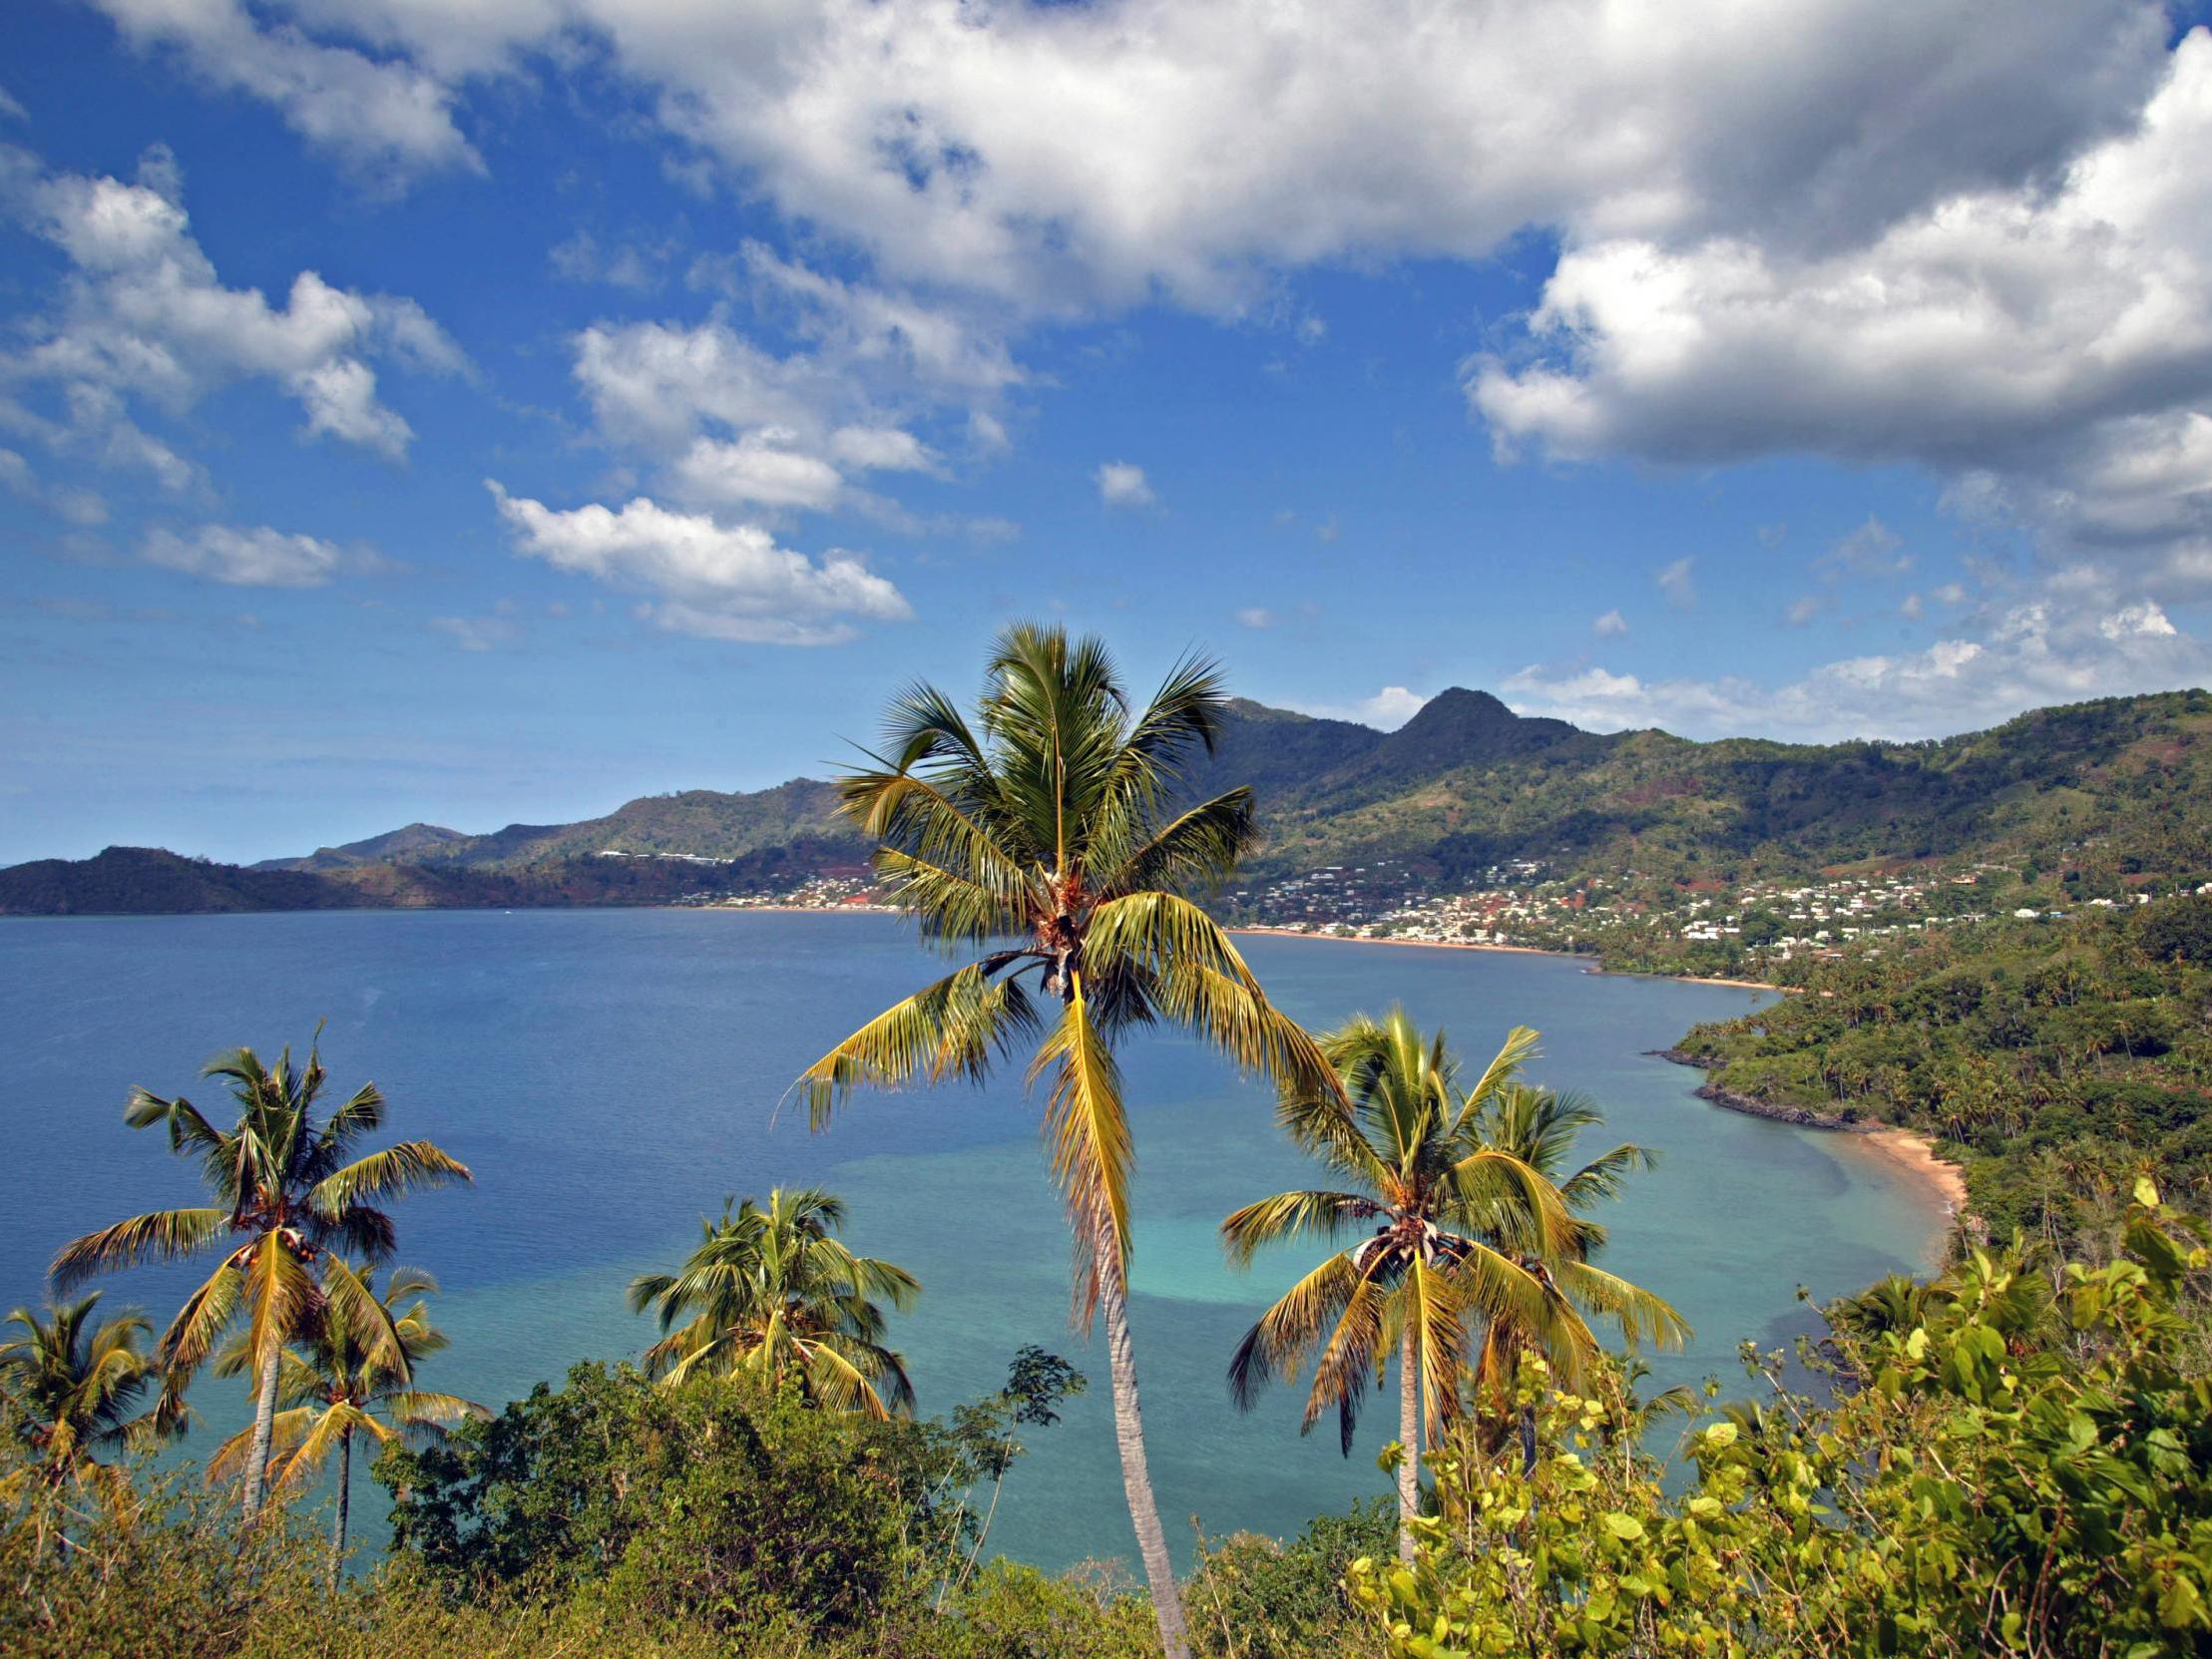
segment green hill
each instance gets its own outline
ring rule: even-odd
[[[1480,885],[1495,865],[1535,860],[1558,877],[1639,875],[1655,885],[1738,881],[1886,862],[1995,860],[2090,869],[2115,879],[2212,871],[2212,694],[2192,689],[2038,710],[1988,731],[1923,742],[1798,745],[1751,738],[1696,742],[1654,730],[1599,735],[1553,720],[1520,716],[1487,692],[1446,690],[1396,733],[1235,701],[1218,752],[1187,780],[1193,793],[1247,784],[1258,796],[1269,843],[1251,868],[1256,877],[1393,859],[1405,882],[1434,892]],[[860,865],[866,849],[835,816],[833,786],[802,778],[750,794],[695,790],[636,799],[601,817],[570,824],[516,824],[477,836],[423,823],[245,871],[122,848],[76,864],[49,860],[0,872],[0,913],[27,914],[416,905],[652,902],[704,889],[747,891]]]

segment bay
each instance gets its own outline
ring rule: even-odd
[[[37,1300],[52,1252],[72,1235],[143,1209],[198,1201],[191,1168],[120,1116],[132,1083],[209,1102],[196,1068],[219,1047],[305,1045],[318,1021],[335,1090],[374,1078],[392,1101],[387,1136],[432,1137],[476,1170],[476,1186],[399,1205],[401,1259],[440,1277],[436,1319],[454,1340],[426,1382],[497,1405],[583,1359],[635,1357],[653,1333],[623,1305],[632,1273],[676,1262],[724,1196],[815,1182],[847,1200],[853,1242],[911,1268],[926,1287],[917,1311],[894,1325],[927,1414],[995,1389],[1025,1342],[1065,1355],[1093,1380],[1012,1473],[993,1546],[1048,1567],[1132,1553],[1112,1443],[1103,1344],[1070,1330],[1068,1240],[1017,1065],[1001,1083],[863,1098],[818,1134],[786,1091],[797,1071],[854,1027],[941,969],[886,916],[637,910],[22,920],[0,924],[0,1118],[11,1154],[0,1253],[0,1306]],[[1929,1262],[1943,1222],[1926,1192],[1851,1140],[1714,1109],[1692,1096],[1697,1074],[1646,1055],[1695,1023],[1759,1007],[1767,992],[1595,975],[1567,959],[1252,936],[1242,946],[1276,1001],[1317,1027],[1401,1003],[1479,1061],[1519,1023],[1545,1034],[1537,1080],[1589,1092],[1608,1114],[1607,1136],[1657,1147],[1663,1157],[1610,1212],[1607,1266],[1671,1299],[1697,1331],[1686,1353],[1653,1356],[1655,1386],[1713,1376],[1734,1390],[1741,1339],[1778,1347],[1811,1324],[1798,1287],[1824,1298]],[[1141,1039],[1126,1061],[1138,1153],[1133,1318],[1159,1505],[1186,1559],[1195,1530],[1293,1532],[1310,1516],[1387,1489],[1373,1461],[1395,1414],[1374,1409],[1349,1459],[1328,1425],[1301,1439],[1295,1389],[1239,1415],[1223,1382],[1229,1354],[1254,1315],[1311,1261],[1282,1253],[1241,1275],[1223,1264],[1214,1229],[1231,1207],[1314,1178],[1273,1127],[1270,1095],[1189,1042]],[[109,1280],[109,1298],[166,1320],[187,1282],[181,1271],[149,1268]],[[235,1384],[197,1388],[206,1447],[239,1420]],[[355,1510],[379,1538],[381,1506],[364,1480]]]

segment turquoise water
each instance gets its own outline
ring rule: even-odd
[[[190,1166],[120,1120],[130,1084],[204,1097],[195,1068],[221,1045],[303,1043],[319,1018],[337,1091],[373,1077],[391,1098],[391,1133],[434,1138],[475,1168],[477,1186],[400,1205],[401,1258],[441,1277],[437,1319],[455,1340],[432,1384],[496,1404],[584,1358],[634,1356],[651,1335],[622,1305],[631,1274],[680,1257],[702,1211],[778,1183],[820,1182],[847,1198],[855,1243],[907,1265],[926,1286],[919,1308],[896,1327],[927,1413],[999,1387],[1014,1349],[1032,1341],[1069,1357],[1094,1383],[1015,1468],[993,1538],[1006,1552],[1049,1566],[1131,1551],[1111,1440],[1103,1346],[1069,1330],[1067,1238],[1017,1071],[1005,1084],[866,1098],[820,1135],[781,1096],[804,1063],[934,971],[932,960],[882,916],[615,911],[345,914],[7,922],[0,931],[0,1033],[9,1060],[0,1114],[15,1161],[0,1247],[0,1307],[37,1297],[44,1265],[67,1237],[144,1208],[197,1201]],[[1251,937],[1247,955],[1279,1003],[1313,1025],[1400,1002],[1481,1058],[1519,1022],[1545,1033],[1537,1078],[1594,1094],[1613,1131],[1664,1153],[1612,1212],[1608,1266],[1670,1298],[1697,1328],[1689,1352],[1657,1359],[1662,1383],[1716,1375],[1733,1388],[1740,1339],[1777,1344],[1805,1327],[1797,1286],[1824,1297],[1927,1260],[1941,1220],[1908,1181],[1851,1141],[1714,1109],[1692,1096],[1696,1073],[1644,1055],[1695,1023],[1757,1007],[1762,992],[1591,975],[1558,958]],[[1138,1156],[1134,1321],[1155,1483],[1171,1527],[1281,1532],[1385,1487],[1371,1454],[1390,1435],[1381,1412],[1349,1460],[1327,1428],[1300,1440],[1297,1396],[1286,1391],[1243,1418],[1228,1403],[1222,1372],[1242,1330],[1303,1265],[1286,1254],[1242,1276],[1224,1267],[1213,1229],[1231,1207],[1310,1178],[1273,1129],[1269,1096],[1187,1042],[1158,1037],[1127,1056]],[[169,1269],[118,1277],[109,1294],[166,1319],[186,1281]],[[236,1421],[232,1386],[207,1383],[195,1397],[216,1428]],[[365,1482],[355,1512],[380,1513]]]

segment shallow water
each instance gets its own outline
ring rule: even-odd
[[[847,1199],[854,1243],[909,1267],[926,1287],[917,1311],[894,1325],[927,1413],[999,1387],[1014,1350],[1031,1341],[1068,1357],[1094,1380],[1011,1475],[993,1546],[1045,1566],[1131,1552],[1111,1436],[1103,1345],[1069,1330],[1067,1237],[1020,1081],[863,1099],[819,1135],[783,1096],[793,1076],[835,1039],[940,970],[885,917],[639,911],[324,914],[0,923],[0,1035],[10,1058],[0,1113],[14,1158],[13,1199],[0,1226],[0,1307],[35,1298],[51,1253],[70,1236],[141,1209],[198,1202],[192,1168],[120,1120],[130,1084],[211,1101],[193,1073],[220,1046],[304,1044],[319,1018],[336,1097],[372,1076],[392,1101],[387,1135],[433,1138],[475,1168],[475,1188],[408,1199],[399,1208],[401,1259],[441,1278],[436,1319],[455,1341],[424,1382],[498,1404],[581,1358],[635,1356],[652,1335],[622,1302],[633,1272],[675,1262],[723,1196],[815,1181]],[[1242,945],[1275,1000],[1316,1026],[1400,1002],[1480,1061],[1517,1022],[1544,1032],[1537,1080],[1590,1092],[1609,1114],[1608,1135],[1661,1149],[1662,1159],[1611,1212],[1607,1266],[1671,1299],[1697,1329],[1688,1353],[1656,1357],[1659,1384],[1716,1376],[1733,1388],[1740,1339],[1776,1344],[1806,1326],[1798,1286],[1824,1297],[1927,1262],[1942,1223],[1925,1192],[1848,1140],[1723,1111],[1693,1097],[1698,1074],[1645,1055],[1695,1023],[1758,1007],[1766,993],[1589,974],[1563,959],[1255,937]],[[1373,1460],[1395,1414],[1375,1411],[1349,1460],[1328,1426],[1301,1441],[1293,1392],[1239,1417],[1222,1383],[1228,1355],[1258,1310],[1311,1260],[1282,1254],[1241,1275],[1224,1266],[1213,1230],[1229,1208],[1313,1178],[1273,1128],[1270,1096],[1185,1041],[1143,1040],[1125,1060],[1138,1149],[1133,1319],[1159,1506],[1184,1549],[1193,1515],[1208,1530],[1293,1531],[1310,1515],[1386,1489]],[[108,1295],[166,1320],[186,1279],[168,1268],[118,1276]],[[233,1384],[195,1391],[215,1430],[237,1421]],[[354,1510],[379,1537],[380,1496],[364,1480]]]

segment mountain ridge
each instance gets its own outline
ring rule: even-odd
[[[2212,867],[2212,694],[2189,689],[2036,709],[1985,731],[1913,743],[1792,744],[1766,738],[1686,739],[1654,729],[1598,735],[1553,719],[1518,715],[1492,693],[1450,687],[1395,732],[1233,699],[1215,753],[1194,765],[1184,787],[1195,796],[1245,784],[1258,796],[1267,843],[1248,867],[1256,877],[1388,858],[1413,882],[1444,889],[1475,884],[1507,861],[1536,861],[1562,875],[1630,872],[1663,885],[1741,874],[1803,872],[1860,861],[2014,857],[2107,860],[2124,874]],[[802,777],[757,792],[686,790],[633,799],[600,816],[567,824],[514,823],[482,835],[421,823],[241,869],[148,849],[108,849],[92,860],[42,860],[0,871],[0,914],[666,902],[702,891],[758,891],[814,873],[858,871],[867,847],[835,813],[836,785]]]

